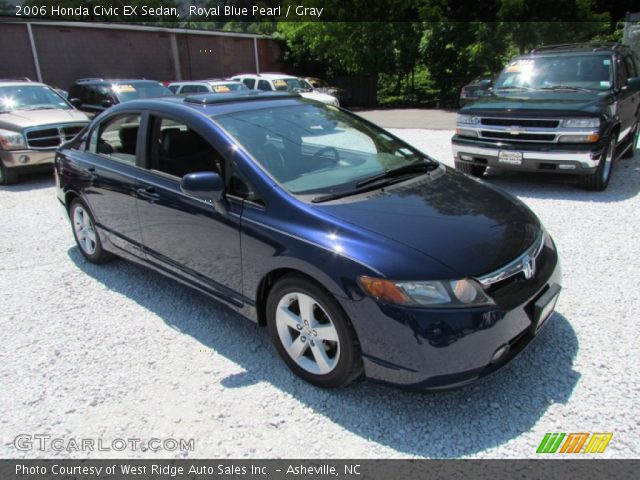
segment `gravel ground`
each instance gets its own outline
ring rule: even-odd
[[[129,450],[122,452],[17,451],[12,444],[16,434],[45,434],[64,439],[102,438],[108,446],[114,438],[156,438],[195,439],[195,448],[188,457],[378,458],[383,457],[536,457],[535,449],[546,432],[615,432],[603,457],[631,458],[640,456],[638,349],[640,297],[635,289],[640,280],[640,263],[637,256],[640,176],[640,155],[617,164],[609,190],[603,193],[585,192],[573,184],[548,176],[490,174],[486,180],[519,196],[538,214],[558,244],[563,265],[565,288],[550,323],[530,348],[498,373],[472,386],[455,391],[425,394],[400,391],[366,382],[338,391],[321,391],[297,379],[280,361],[265,331],[212,300],[148,270],[120,260],[100,267],[87,263],[74,246],[71,230],[55,200],[53,182],[47,177],[35,177],[13,187],[0,188],[1,326],[4,333],[0,348],[0,457],[161,457],[187,455],[178,452]],[[398,130],[397,134],[450,165],[450,131]]]

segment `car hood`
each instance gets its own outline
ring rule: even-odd
[[[320,92],[314,91],[312,92],[301,92],[299,93],[302,97],[314,100],[319,101],[326,104],[333,104],[337,100],[333,96]]]
[[[408,246],[456,271],[461,277],[476,276],[494,271],[515,258],[534,242],[542,228],[537,218],[523,203],[506,193],[448,168],[440,167],[439,173],[420,176],[415,179],[364,195],[345,198],[325,204],[318,204],[316,208],[336,218]]]
[[[36,126],[52,124],[89,122],[88,116],[76,110],[66,110],[60,109],[52,110],[46,109],[44,110],[37,110],[17,111],[0,114],[0,128],[7,128],[13,130],[21,130],[25,128]]]
[[[582,92],[560,91],[533,91],[531,92],[495,92],[489,95],[481,97],[473,103],[461,109],[459,113],[470,114],[490,113],[494,111],[513,111],[524,110],[533,114],[536,110],[546,113],[555,112],[559,115],[565,112],[574,112],[582,114],[597,114],[602,111],[602,106],[608,102],[611,92]]]

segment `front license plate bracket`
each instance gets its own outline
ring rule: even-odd
[[[558,284],[553,284],[539,297],[534,302],[534,310],[533,327],[534,333],[537,333],[550,317],[555,309],[556,304],[560,293],[561,288]]]

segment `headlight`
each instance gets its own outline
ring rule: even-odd
[[[20,133],[8,130],[0,129],[0,147],[5,150],[14,150],[27,148],[26,147],[24,136]]]
[[[456,307],[490,305],[494,305],[493,300],[485,294],[479,283],[471,279],[444,281],[413,281],[403,282],[364,276],[358,278],[362,287],[367,294],[379,300],[396,304],[416,306],[443,307]]]
[[[457,116],[457,123],[462,124],[469,124],[474,125],[479,123],[480,119],[480,118],[476,116],[459,114]]]
[[[584,118],[570,118],[564,119],[560,122],[561,127],[570,128],[597,128],[600,126],[600,122],[599,118],[582,117]]]

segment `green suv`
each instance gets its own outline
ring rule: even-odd
[[[482,176],[488,167],[510,170],[578,174],[584,188],[603,191],[607,187],[615,159],[634,156],[640,116],[640,80],[637,61],[628,47],[613,42],[546,46],[515,58],[506,66],[485,96],[461,109],[457,118],[456,133],[451,140],[456,169],[477,177]]]

